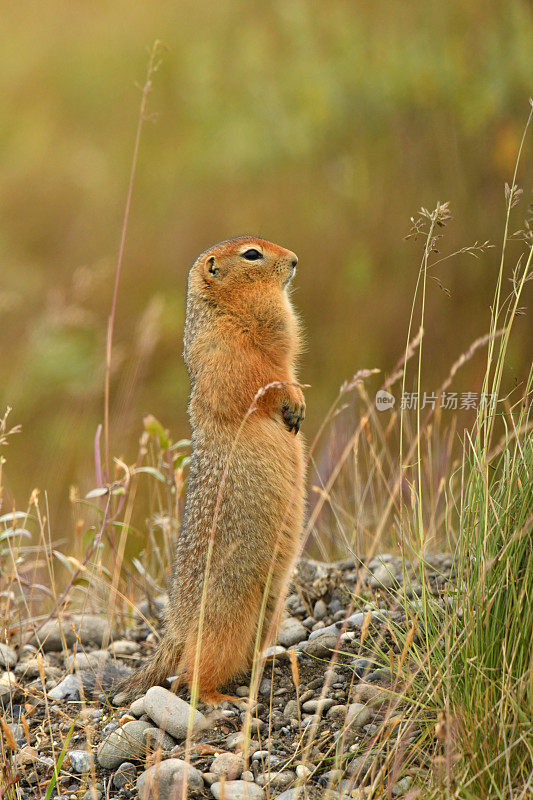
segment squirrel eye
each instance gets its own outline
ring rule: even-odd
[[[258,260],[263,258],[263,255],[257,250],[253,248],[246,250],[242,255],[242,257],[250,261]]]
[[[208,260],[208,269],[209,273],[216,276],[219,272],[219,268],[215,266],[215,258],[211,256]]]

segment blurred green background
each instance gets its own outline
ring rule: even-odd
[[[95,486],[92,451],[95,429],[102,420],[106,330],[142,84],[150,46],[158,38],[167,46],[148,103],[152,117],[144,127],[119,298],[114,347],[111,415],[112,453],[133,460],[144,413],[152,412],[178,437],[189,434],[185,412],[189,386],[181,357],[185,279],[193,257],[213,242],[245,232],[256,233],[295,250],[300,259],[294,296],[308,334],[300,376],[309,385],[307,434],[314,433],[342,382],[362,367],[391,371],[404,346],[421,245],[403,239],[418,208],[450,200],[454,218],[447,230],[441,254],[487,239],[500,244],[504,219],[504,181],[510,181],[533,86],[533,26],[530,2],[518,0],[424,2],[279,0],[274,2],[69,2],[3,2],[0,35],[1,156],[0,187],[0,404],[13,406],[12,423],[22,423],[23,433],[9,446],[6,501],[24,505],[33,486],[48,490],[53,520],[60,522],[68,511],[68,488],[73,483],[85,491]],[[434,267],[439,283],[429,281],[423,386],[435,391],[456,357],[487,329],[500,253],[497,247],[478,260],[464,254]],[[532,353],[531,317],[521,317],[511,347],[512,381],[524,380]],[[454,389],[480,391],[485,357],[481,353],[458,376]],[[525,199],[512,221],[518,228],[532,193],[531,137],[520,170]]]

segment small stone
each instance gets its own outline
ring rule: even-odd
[[[265,728],[265,723],[260,719],[254,717],[250,719],[249,726],[249,731],[251,735],[258,733]]]
[[[314,630],[309,634],[309,641],[312,641],[321,636],[323,636],[327,633],[333,634],[337,640],[340,630],[335,623],[327,626],[322,625],[321,627]]]
[[[392,561],[385,564],[384,562],[372,570],[372,574],[368,582],[371,588],[378,588],[389,589],[398,586],[400,576]]]
[[[334,700],[330,698],[321,698],[323,699],[309,700],[302,704],[302,709],[305,713],[318,714],[322,714],[334,705]]]
[[[102,796],[103,796],[103,792],[95,787],[90,787],[83,796],[83,800],[101,800]]]
[[[145,744],[148,751],[154,751],[158,749],[165,751],[171,751],[176,744],[176,741],[167,733],[165,731],[154,728],[147,728],[143,734]]]
[[[136,767],[132,762],[125,761],[117,769],[113,776],[112,783],[115,788],[120,789],[134,782],[136,777]]]
[[[249,686],[242,685],[244,686],[238,686],[235,693],[237,697],[248,697],[250,692],[250,690]]]
[[[223,784],[219,782],[215,783],[211,786],[211,792],[216,800],[262,800],[265,796],[264,790],[254,783],[242,781],[227,781]]]
[[[228,781],[233,781],[241,776],[244,766],[244,758],[241,754],[229,753],[221,753],[220,755],[216,756],[210,766],[210,772],[218,776],[225,776]]]
[[[262,658],[265,660],[274,659],[288,658],[288,654],[286,648],[277,644],[276,646],[271,646],[265,649],[262,654]]]
[[[337,704],[330,707],[326,715],[328,719],[339,721],[343,720],[345,718],[347,711],[347,707],[341,704]]]
[[[374,683],[391,684],[391,674],[390,670],[384,669],[376,669],[371,672],[365,676],[365,681],[369,683]]]
[[[345,782],[353,787],[355,781],[356,785],[360,781],[367,777],[372,768],[376,763],[376,758],[372,756],[360,756],[355,758],[347,764],[346,769],[347,773],[350,777],[350,781]]]
[[[204,784],[201,772],[181,759],[171,758],[153,765],[139,776],[136,784],[139,800],[173,800],[180,797],[185,785],[192,789],[202,789]]]
[[[313,613],[313,617],[317,620],[322,620],[326,616],[327,612],[327,607],[325,602],[321,598],[315,602]]]
[[[301,786],[286,790],[280,794],[275,796],[274,800],[303,800],[304,794],[304,790],[302,786]]]
[[[88,614],[65,615],[62,619],[51,619],[44,623],[36,632],[29,642],[34,646],[41,646],[45,652],[54,651],[61,651],[63,646],[62,632],[67,646],[72,646],[79,641],[84,645],[94,644],[99,647],[111,636],[111,628],[107,619],[99,616]]]
[[[108,650],[112,653],[119,656],[128,656],[136,654],[140,648],[138,643],[130,640],[123,639],[121,640],[117,640],[110,644]]]
[[[17,753],[16,758],[16,762],[18,767],[24,767],[35,762],[39,758],[37,748],[29,746],[25,746]]]
[[[15,667],[18,659],[16,651],[11,647],[5,644],[0,642],[0,665],[8,669]]]
[[[40,677],[40,668],[38,658],[30,658],[22,661],[19,661],[15,668],[15,674],[20,677],[24,677],[26,679],[34,679]],[[47,676],[49,674],[50,664],[47,659],[43,659],[43,667]]]
[[[384,700],[390,695],[387,691],[378,685],[361,682],[356,686],[354,699],[358,702],[368,703],[371,702]]]
[[[406,794],[409,790],[412,783],[412,779],[409,775],[400,780],[393,786],[392,791],[392,795],[396,797],[401,797]]]
[[[131,703],[130,707],[130,711],[134,716],[139,717],[146,713],[145,709],[144,700],[144,695]]]
[[[254,781],[254,777],[253,773],[249,770],[242,772],[241,780],[245,781],[252,782]]]
[[[338,639],[338,631],[333,632],[327,629],[323,629],[311,640],[305,642],[299,646],[299,649],[306,654],[318,658],[330,658],[332,653],[336,647]]]
[[[298,717],[298,704],[296,700],[289,700],[285,706],[283,713],[284,718],[287,720]]]
[[[346,718],[347,725],[356,729],[362,729],[365,725],[371,721],[374,715],[372,709],[360,703],[353,703],[348,706]]]
[[[358,679],[362,679],[376,668],[376,663],[366,659],[354,659],[350,665],[353,668],[355,675]]]
[[[264,696],[268,696],[271,694],[272,684],[271,680],[267,678],[262,678],[259,688],[259,694],[264,697]]]
[[[77,675],[73,674],[66,677],[56,686],[47,693],[50,700],[62,700],[67,699],[73,701],[80,701],[82,684],[81,678]]]
[[[187,734],[190,716],[192,716],[193,729],[197,729],[207,723],[205,716],[195,709],[188,703],[163,687],[155,686],[149,689],[145,696],[145,710],[147,715],[161,728],[178,740],[186,738]]]
[[[68,755],[73,772],[80,774],[85,773],[90,771],[93,765],[93,756],[91,752],[80,750],[69,751]]]
[[[305,765],[300,764],[296,766],[296,773],[297,777],[303,780],[310,776],[312,773],[311,769]]]
[[[279,627],[278,636],[277,640],[279,644],[288,647],[306,639],[308,632],[299,620],[294,617],[288,617],[282,621]]]
[[[145,731],[153,726],[148,722],[138,720],[129,722],[115,730],[100,743],[97,752],[97,758],[99,765],[107,769],[114,769],[126,761],[133,761],[144,760],[146,754]]]
[[[255,779],[258,786],[268,786],[279,789],[286,789],[296,778],[295,773],[289,770],[284,770],[276,772],[272,772],[260,775]]]
[[[358,612],[351,615],[347,618],[346,624],[349,629],[361,629],[363,625],[364,621],[366,615],[361,612]]]
[[[96,650],[86,653],[82,651],[71,654],[67,653],[64,658],[64,662],[67,669],[81,671],[87,669],[98,671],[103,668],[104,664],[110,657],[110,653],[106,650]]]

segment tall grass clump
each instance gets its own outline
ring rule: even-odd
[[[533,371],[529,371],[516,402],[500,397],[510,334],[519,310],[524,287],[531,278],[533,247],[528,226],[520,233],[525,247],[511,275],[512,291],[502,300],[511,214],[522,192],[516,185],[517,169],[511,186],[506,186],[506,220],[501,259],[491,317],[491,332],[483,390],[487,400],[479,406],[473,428],[464,432],[462,462],[450,493],[457,512],[455,559],[456,581],[441,612],[431,596],[423,594],[426,639],[425,657],[428,680],[424,699],[440,711],[435,730],[436,748],[434,762],[438,784],[447,797],[476,798],[527,798],[533,793],[533,422],[531,415]],[[523,137],[533,115],[531,110]]]

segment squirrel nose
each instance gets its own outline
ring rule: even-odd
[[[295,268],[298,262],[298,258],[295,256],[294,256],[291,262],[292,266]]]

